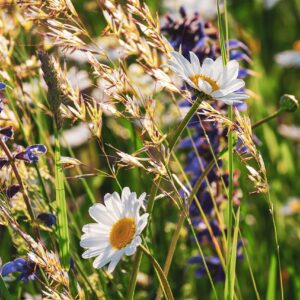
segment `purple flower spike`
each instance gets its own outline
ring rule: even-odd
[[[20,190],[20,186],[18,185],[11,185],[11,186],[7,188],[6,192],[6,196],[9,198],[13,198]]]
[[[26,260],[22,258],[18,258],[14,260],[3,265],[2,269],[1,270],[1,275],[4,277],[16,272],[22,273],[17,277],[17,280],[20,280],[24,282],[24,283],[28,283],[30,279],[31,280],[35,280],[36,278],[35,267],[36,269],[36,264],[31,261],[26,261]]]
[[[57,219],[55,215],[50,213],[41,213],[37,216],[37,220],[38,219],[46,225],[46,226],[51,227],[56,224],[56,221]]]
[[[42,144],[35,144],[37,145],[33,145],[26,148],[26,150],[19,153],[15,155],[15,158],[21,160],[23,160],[30,163],[34,163],[38,161],[40,155],[42,155],[46,153],[47,152],[47,148]]]
[[[225,275],[221,262],[217,256],[212,256],[208,257],[205,257],[205,260],[207,267],[213,278],[216,282],[223,281],[224,281],[225,277]],[[199,256],[194,256],[196,257],[192,257],[189,261],[190,264],[197,264],[198,266],[196,269],[195,273],[198,278],[200,278],[206,275],[206,269],[204,265],[203,259]]]
[[[9,160],[5,158],[0,158],[0,171],[4,166],[8,166],[9,164]]]
[[[13,128],[12,126],[7,126],[9,127],[1,128],[0,130],[0,134],[4,136],[5,138],[9,139],[13,138],[14,133]]]
[[[0,91],[7,89],[6,88],[6,84],[2,82],[0,82]]]

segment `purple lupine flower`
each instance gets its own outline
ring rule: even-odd
[[[20,185],[12,185],[8,187],[5,192],[7,197],[9,198],[13,198],[20,190]]]
[[[198,219],[194,219],[192,222],[193,225],[196,230],[197,240],[198,238],[199,242],[203,242],[204,240],[209,241],[213,240],[212,239],[208,229],[204,221]],[[219,227],[219,225],[216,220],[212,219],[209,223],[212,231],[215,237],[221,235],[221,231]]]
[[[0,114],[3,110],[3,102],[1,97],[2,95],[2,90],[3,92],[6,88],[6,84],[2,82],[0,82]]]
[[[14,138],[13,137],[14,133],[13,128],[12,126],[7,126],[9,127],[1,128],[0,129],[0,134],[7,138],[8,139]]]
[[[221,55],[221,52],[219,40],[219,34],[217,29],[212,22],[202,20],[199,14],[197,13],[190,17],[186,13],[185,9],[182,7],[180,10],[181,20],[174,20],[171,16],[167,15],[165,22],[161,28],[162,32],[166,34],[170,43],[176,51],[181,50],[182,55],[188,59],[190,51],[194,52],[202,63],[205,58],[210,58],[215,59]],[[246,45],[240,41],[233,39],[228,41],[229,52],[238,60],[242,60],[247,62],[251,62],[250,51]]]
[[[55,215],[51,213],[41,213],[37,216],[37,220],[38,219],[46,225],[46,226],[51,227],[56,224],[56,221],[57,219]]]
[[[208,257],[205,257],[205,261],[208,269],[212,277],[216,282],[223,281],[224,281],[225,277],[225,274],[221,262],[217,256],[212,256]],[[200,278],[206,275],[207,271],[206,271],[202,257],[198,256],[193,256],[189,261],[190,264],[196,264],[197,266],[195,273],[196,277]]]
[[[4,166],[8,166],[9,164],[9,160],[5,158],[0,158],[0,171]]]
[[[47,151],[47,147],[42,144],[38,144],[30,146],[29,146],[23,151],[15,155],[15,158],[21,160],[23,160],[29,163],[34,163],[38,161],[39,157],[39,156],[44,155]]]
[[[1,275],[4,277],[9,275],[13,273],[20,273],[17,278],[17,280],[20,280],[24,282],[24,283],[28,283],[30,279],[31,280],[35,280],[36,278],[36,274],[35,272],[36,268],[36,264],[33,262],[22,258],[18,258],[10,262],[5,263],[2,267],[1,270]]]
[[[215,255],[212,255],[208,257],[204,257],[207,267],[213,279],[217,282],[224,281],[225,277],[225,273],[221,262],[219,258]],[[189,259],[189,264],[196,264],[197,266],[195,273],[196,277],[200,278],[206,275],[207,272],[202,257],[198,256],[194,256]],[[237,260],[242,260],[243,256],[241,252],[243,242],[240,239],[237,244],[237,257],[236,255]]]

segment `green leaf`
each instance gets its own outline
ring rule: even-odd
[[[4,300],[11,300],[15,298],[11,296],[5,284],[1,275],[0,276],[0,296],[2,296]]]
[[[276,256],[274,255],[272,255],[269,269],[269,273],[268,284],[266,300],[272,300],[276,299],[276,286],[277,268],[277,263]]]

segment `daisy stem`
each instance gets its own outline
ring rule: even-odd
[[[170,300],[174,300],[173,294],[168,281],[162,269],[159,264],[156,260],[146,248],[142,245],[139,246],[139,247],[146,256],[148,257],[156,271],[159,278],[158,278],[160,282],[161,286],[165,293],[166,299]]]
[[[130,281],[129,286],[128,298],[126,299],[132,300],[134,295],[137,277],[137,276],[141,262],[143,253],[141,248],[138,248],[135,256],[132,273]],[[151,188],[151,194],[150,192],[149,201],[147,207],[147,211],[149,214],[149,218],[151,217],[151,213],[153,209],[154,203],[155,198],[161,181],[161,177],[160,176],[156,184],[154,181]],[[150,223],[150,219],[149,220],[145,228],[143,232],[147,232],[147,229]]]
[[[170,142],[169,143],[169,149],[170,153],[171,153],[175,146],[179,138],[189,122],[199,107],[199,106],[204,99],[204,95],[203,94],[199,94],[199,95],[186,115],[177,128]]]
[[[233,299],[233,295],[232,282],[234,274],[229,274],[235,270],[230,270],[231,262],[232,256],[231,258],[232,237],[233,209],[233,201],[232,197],[233,191],[233,137],[232,132],[233,131],[229,130],[228,135],[228,149],[229,173],[228,202],[228,212],[227,229],[228,227],[227,234],[226,259],[226,274],[225,295],[225,299]],[[228,106],[228,116],[231,121],[232,119],[232,106]]]

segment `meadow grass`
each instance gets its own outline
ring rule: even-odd
[[[298,258],[299,232],[299,187],[297,180],[299,165],[299,136],[297,69],[280,67],[273,58],[278,52],[291,48],[296,39],[300,12],[298,0],[281,1],[272,8],[266,7],[259,1],[214,1],[214,13],[206,24],[198,15],[193,22],[189,9],[167,19],[167,1],[64,1],[60,0],[32,1],[0,1],[0,59],[2,65],[0,71],[0,169],[1,175],[0,226],[0,298],[6,299],[100,299],[300,299],[299,267],[295,263]],[[236,56],[240,66],[247,74],[245,87],[236,93],[249,95],[246,109],[239,104],[229,105],[205,90],[197,91],[197,80],[188,81],[179,74],[189,71],[187,65],[174,72],[172,63],[181,55],[191,59],[188,51],[193,51],[202,63],[208,56],[214,60],[220,56],[225,67]],[[120,261],[109,253],[95,264],[104,241],[109,244],[108,251],[123,251]],[[110,221],[120,209],[123,215],[121,231]],[[211,78],[203,74],[199,77],[214,89],[220,88]],[[193,46],[200,38],[197,32],[203,32],[205,43],[200,47]],[[99,230],[92,223],[96,221],[106,225]],[[206,26],[196,29],[197,21]],[[299,52],[299,45],[295,42],[294,49]],[[126,204],[120,208],[118,201]],[[74,67],[75,77],[70,72]]]

